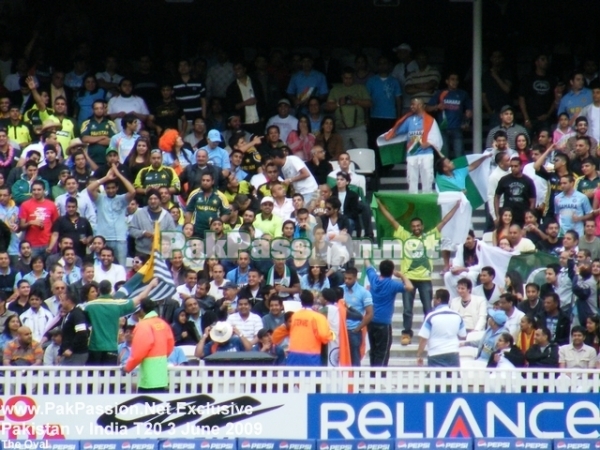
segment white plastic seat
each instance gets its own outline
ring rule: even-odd
[[[375,151],[371,149],[365,148],[360,149],[351,149],[346,152],[350,155],[351,161],[358,165],[361,168],[354,171],[360,174],[367,175],[371,175],[376,173],[376,159]]]
[[[196,358],[195,355],[196,346],[194,345],[184,345],[178,347],[181,349],[188,360]]]

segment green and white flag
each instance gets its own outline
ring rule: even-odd
[[[471,204],[472,208],[476,209],[482,205],[487,201],[487,190],[490,171],[490,164],[485,161],[467,175],[465,186],[466,190],[465,195]],[[463,156],[453,160],[455,170],[458,169],[468,168],[469,165],[487,156],[485,155],[477,154],[475,155]],[[436,177],[436,188],[438,192],[442,192],[457,191],[457,187],[449,181],[447,177],[442,177],[438,174]]]

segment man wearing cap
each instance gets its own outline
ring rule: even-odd
[[[260,209],[261,207],[261,212],[257,214],[253,224],[255,228],[259,230],[264,234],[268,234],[274,237],[280,237],[282,234],[283,221],[280,217],[273,214],[274,200],[272,197],[266,196],[261,200]]]
[[[507,133],[508,146],[512,149],[516,148],[516,144],[515,142],[517,134],[524,134],[528,136],[527,130],[523,127],[514,123],[514,111],[511,105],[505,105],[500,110],[500,124],[489,131],[486,141],[486,147],[489,148],[493,146],[494,136],[497,131],[502,130]]]
[[[157,189],[164,186],[169,188],[169,191],[172,195],[180,193],[181,184],[178,176],[172,167],[164,166],[162,151],[159,149],[152,149],[150,157],[151,165],[140,170],[134,182],[134,186],[138,195],[145,195],[148,189],[152,188]]]
[[[487,363],[489,361],[491,354],[496,350],[496,342],[502,333],[509,333],[508,329],[504,326],[508,319],[507,314],[501,310],[488,309],[488,314],[487,327],[481,340],[473,342],[468,342],[460,345],[474,346],[478,347],[478,350],[476,360]]]
[[[63,170],[68,169],[65,165],[59,162],[58,157],[58,152],[56,146],[47,143],[44,147],[45,165],[41,166],[39,170],[39,176],[48,182],[51,187],[56,185],[59,180],[60,174]],[[52,199],[51,194],[49,199]]]
[[[230,166],[229,155],[224,149],[219,146],[221,143],[221,133],[217,130],[213,129],[208,132],[207,139],[208,144],[200,149],[206,151],[208,155],[208,163],[221,168],[224,177],[228,177]]]
[[[110,139],[117,133],[117,129],[115,123],[107,117],[105,117],[106,107],[104,100],[96,100],[93,104],[93,113],[92,117],[81,124],[81,137],[83,142],[89,145],[88,149],[88,153],[91,159],[99,166],[104,164],[107,149],[110,143]]]
[[[289,114],[291,104],[289,100],[284,98],[279,100],[277,110],[278,114],[269,119],[266,125],[266,129],[268,130],[270,126],[274,125],[278,126],[280,135],[279,138],[285,143],[289,134],[292,130],[297,130],[298,126],[298,120]]]
[[[32,141],[32,136],[33,132],[21,119],[21,115],[19,105],[11,104],[9,111],[9,122],[7,126],[7,134],[9,139],[19,144],[20,148],[23,149],[29,145]]]
[[[113,167],[126,179],[133,180],[129,166],[120,162],[120,157],[116,148],[110,147],[109,146],[106,151],[106,159],[104,164],[96,168],[94,172],[94,177],[100,179],[107,175],[110,169]],[[123,194],[127,193],[127,189],[120,179],[118,179],[118,193]],[[95,165],[91,160],[89,166]],[[87,157],[88,161],[89,157]]]
[[[125,371],[130,374],[139,364],[140,368],[138,387],[138,393],[153,393],[164,392],[168,389],[169,381],[167,360],[174,348],[174,336],[169,324],[159,317],[155,310],[155,302],[146,297],[141,303],[139,315],[140,319],[134,330],[133,335],[131,354],[125,366]]]
[[[201,177],[200,188],[191,192],[188,198],[185,216],[185,223],[191,223],[194,216],[194,236],[198,237],[202,239],[206,231],[209,230],[211,221],[216,218],[220,218],[224,223],[227,222],[229,215],[229,205],[227,199],[218,191],[214,189],[214,175],[207,171],[202,173]]]
[[[196,348],[195,356],[199,358],[204,358],[218,352],[243,352],[252,350],[252,345],[244,336],[240,331],[227,322],[216,322],[214,325],[207,327],[201,339]]]
[[[408,75],[418,70],[418,63],[411,57],[412,50],[409,44],[403,43],[394,48],[393,49],[400,61],[394,68],[391,75],[398,80],[402,92],[404,92],[405,83]],[[405,114],[410,108],[410,95],[405,95],[402,99],[402,109],[401,114]]]
[[[139,125],[139,119],[133,114],[127,113],[119,119],[121,126],[121,131],[113,136],[110,141],[109,147],[116,149],[119,155],[119,160],[122,164],[128,156],[140,135],[137,132]]]
[[[48,108],[38,90],[32,77],[28,77],[28,82],[32,95],[35,100],[37,109],[39,110],[39,118],[43,121],[53,119],[61,125],[57,132],[57,139],[61,147],[66,152],[62,156],[66,158],[68,154],[66,150],[70,142],[79,131],[75,120],[67,116],[67,100],[65,96],[61,95],[57,96],[54,100],[53,109]]]
[[[326,78],[322,73],[313,69],[313,57],[309,54],[302,55],[302,70],[294,74],[291,79],[287,89],[287,94],[293,99],[295,108],[305,110],[309,99],[312,97],[318,97],[321,102],[325,101],[327,95],[329,91]]]

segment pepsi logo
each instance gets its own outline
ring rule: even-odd
[[[480,447],[487,447],[487,442],[483,440],[479,440],[477,443],[477,446]]]
[[[210,448],[210,442],[206,441],[202,441],[200,447],[203,448]]]
[[[366,449],[367,448],[367,444],[364,442],[359,442],[357,445],[357,449],[360,450]]]
[[[406,442],[402,441],[401,441],[397,443],[397,448],[407,448],[408,446]]]
[[[121,446],[121,447],[123,450],[127,450],[131,448],[131,444],[128,442],[123,442]]]
[[[556,444],[556,448],[559,449],[567,448],[567,444],[564,442],[559,442]]]
[[[91,450],[93,448],[93,444],[89,442],[85,442],[83,446],[84,450]]]
[[[437,441],[436,444],[436,448],[443,448],[445,447],[445,443],[441,441]]]
[[[163,444],[163,448],[172,448],[172,443],[169,441],[165,441]]]
[[[517,448],[521,448],[525,447],[525,443],[522,441],[517,441],[515,445],[516,445]]]
[[[279,446],[280,449],[287,449],[288,447],[288,443],[284,441],[280,443]]]
[[[249,448],[251,447],[251,443],[248,441],[243,441],[241,445],[241,448]]]
[[[320,450],[327,450],[329,449],[329,445],[326,443],[321,443],[320,446]]]
[[[600,441],[596,441],[595,446],[595,448],[600,448]]]

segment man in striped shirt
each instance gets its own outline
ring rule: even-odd
[[[173,89],[176,101],[183,110],[186,118],[191,125],[197,117],[206,118],[206,91],[205,87],[199,79],[192,78],[191,73],[191,66],[189,60],[183,59],[179,62],[178,69],[181,78],[174,83]]]
[[[467,336],[465,325],[462,318],[457,312],[451,311],[448,305],[450,300],[448,291],[444,289],[440,289],[436,291],[433,301],[434,310],[427,315],[419,334],[420,339],[417,354],[417,364],[422,367],[423,361],[422,355],[426,345],[427,346],[428,362],[428,367],[460,367],[459,350],[459,339],[463,339]]]

